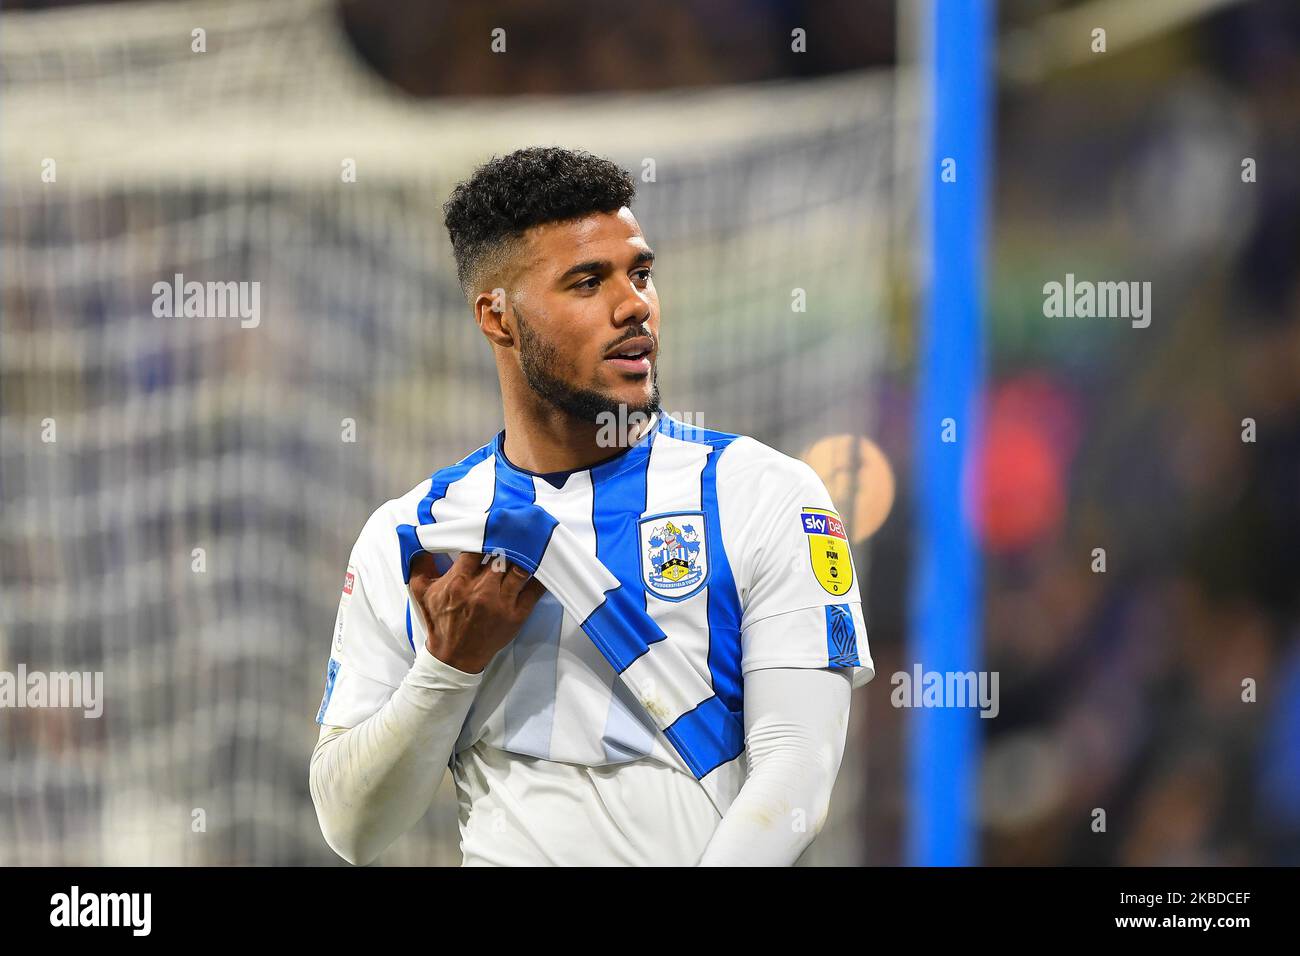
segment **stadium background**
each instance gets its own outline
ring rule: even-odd
[[[799,454],[840,435],[817,460],[854,532],[878,678],[855,697],[854,724],[827,826],[806,864],[914,863],[907,836],[921,810],[909,776],[914,712],[890,706],[890,675],[917,664],[909,603],[917,546],[918,442],[939,437],[916,422],[923,293],[920,215],[924,87],[921,3],[670,2],[616,16],[604,4],[286,3],[6,4],[0,22],[0,670],[103,670],[107,700],[99,721],[58,709],[0,711],[0,864],[293,864],[334,862],[312,814],[305,773],[340,580],[352,540],[372,507],[486,440],[500,425],[494,375],[456,286],[439,207],[451,185],[491,154],[545,141],[607,153],[638,176],[637,214],[660,255],[665,407]],[[1283,0],[1151,0],[1143,3],[1003,1],[997,15],[995,122],[986,251],[983,416],[969,507],[981,558],[978,666],[1000,672],[1000,716],[979,722],[977,773],[955,780],[975,806],[976,863],[1300,863],[1300,487],[1300,8]],[[1153,324],[1043,317],[1042,285],[1065,276],[1153,282]],[[180,273],[190,280],[261,282],[262,321],[154,318],[152,285]],[[430,815],[381,859],[393,865],[458,861],[452,792],[446,784]],[[878,532],[870,516],[887,476],[855,439],[869,436],[891,462],[899,497]],[[789,51],[793,27],[807,30],[807,54]],[[1095,26],[1107,28],[1107,53],[1088,49]],[[1258,703],[1240,701],[1244,677],[1258,681]],[[489,51],[492,28],[506,28],[506,53]],[[1107,833],[1091,831],[1094,807],[1108,810]],[[1257,182],[1241,182],[1242,158],[1257,160]],[[1107,572],[1091,571],[1095,547],[1107,549]],[[1257,421],[1257,442],[1240,440],[1245,417]],[[792,289],[806,290],[807,312],[792,311]],[[192,29],[205,30],[206,53],[192,52]]]

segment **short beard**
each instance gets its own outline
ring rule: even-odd
[[[575,387],[562,379],[555,371],[559,363],[556,349],[532,330],[516,306],[514,309],[519,329],[521,367],[528,385],[542,399],[574,420],[594,425],[599,424],[602,416],[612,415],[618,421],[621,408],[624,422],[632,412],[640,412],[647,417],[660,411],[660,394],[657,382],[658,365],[651,367],[651,393],[642,405],[632,406],[594,390]]]

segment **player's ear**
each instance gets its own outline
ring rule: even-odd
[[[476,321],[483,333],[492,344],[505,348],[512,348],[516,341],[512,330],[506,319],[509,307],[504,289],[499,287],[480,292],[474,301],[473,306]]]

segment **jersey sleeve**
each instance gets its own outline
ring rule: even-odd
[[[809,465],[747,439],[736,442],[738,453],[728,476],[723,516],[725,548],[737,570],[736,582],[742,606],[742,672],[778,667],[847,669],[854,687],[864,685],[874,674],[851,549],[844,525],[822,481]]]
[[[414,640],[407,628],[407,593],[401,574],[399,548],[391,502],[375,512],[363,528],[350,555],[338,607],[326,671],[324,695],[317,716],[317,724],[352,728],[383,707],[415,661]]]

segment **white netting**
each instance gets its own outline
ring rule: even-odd
[[[640,182],[635,210],[659,258],[665,407],[796,453],[821,434],[871,431],[870,374],[882,350],[895,185],[894,93],[889,76],[860,74],[796,83],[648,95],[415,102],[389,91],[352,57],[331,7],[315,0],[268,3],[147,4],[6,15],[0,22],[0,308],[0,480],[1,670],[104,671],[106,703],[99,721],[62,709],[0,710],[0,864],[298,863],[331,861],[314,818],[305,778],[340,579],[353,538],[371,509],[487,440],[501,425],[491,358],[458,291],[440,207],[453,184],[490,155],[544,142],[607,154],[640,177],[653,159],[655,182]],[[155,282],[260,282],[260,322],[245,329],[237,318],[155,318]],[[401,864],[459,861],[447,787],[430,816],[383,859]],[[853,748],[816,859],[853,862],[861,759]],[[807,312],[791,311],[793,289],[806,290]],[[356,161],[357,182],[342,182],[344,161]],[[204,810],[206,832],[193,832],[194,810]],[[208,52],[191,51],[199,28]]]

